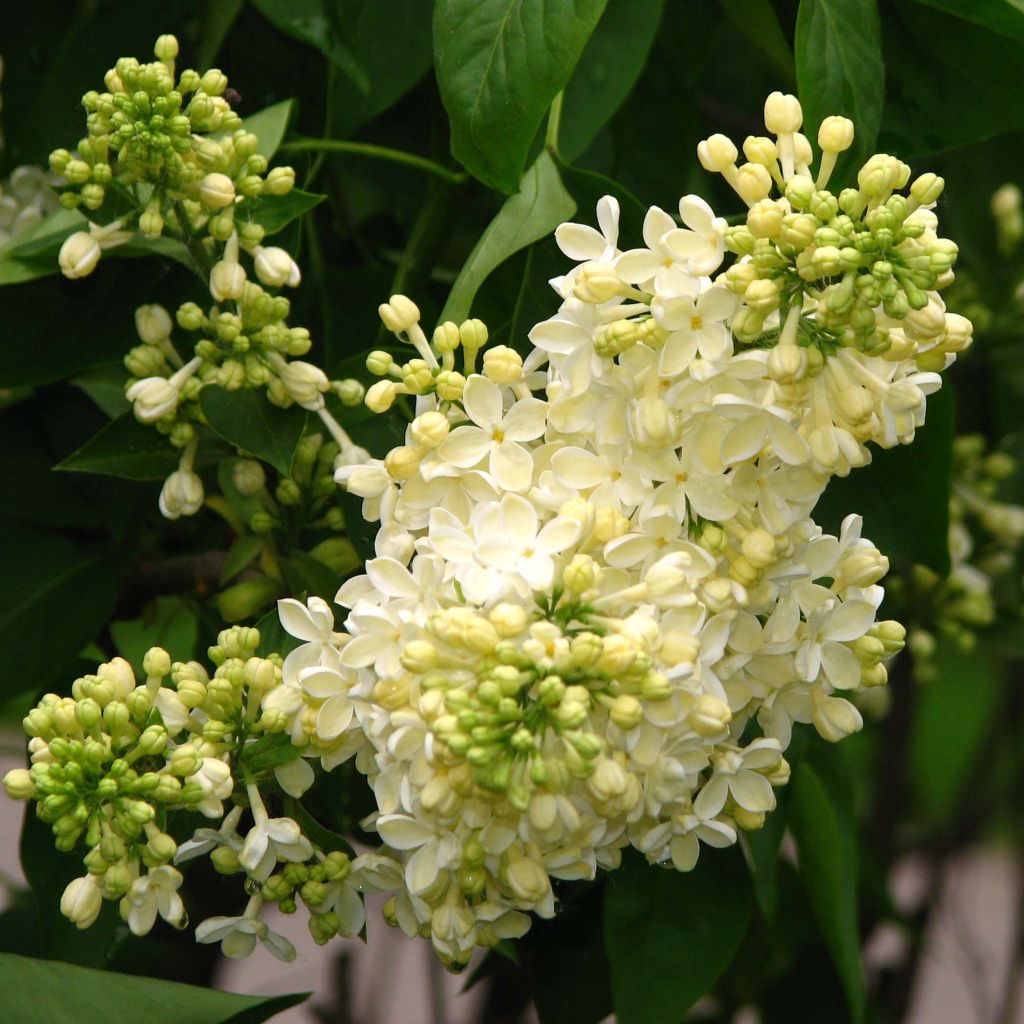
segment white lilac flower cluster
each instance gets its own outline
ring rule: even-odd
[[[851,693],[886,682],[885,659],[903,646],[903,627],[875,619],[888,563],[850,515],[839,538],[825,535],[809,516],[829,479],[870,461],[869,441],[885,447],[911,442],[942,370],[970,340],[970,323],[945,312],[938,290],[951,282],[955,246],[936,237],[933,205],[942,181],[926,175],[901,196],[910,169],[890,156],[872,156],[853,188],[834,196],[824,188],[838,152],[851,145],[852,123],[830,117],[818,137],[824,156],[815,182],[796,98],[772,94],[764,112],[776,139],[747,139],[748,164],[735,167],[736,147],[719,135],[700,145],[701,161],[724,174],[750,207],[747,226],[730,230],[697,195],[680,200],[681,227],[658,207],[646,214],[643,248],[619,250],[617,201],[607,196],[597,205],[600,229],[565,223],[555,237],[576,267],[552,283],[562,302],[557,314],[532,329],[527,359],[505,346],[483,350],[488,334],[480,321],[440,325],[428,343],[413,302],[399,295],[380,308],[384,324],[418,356],[402,365],[386,352],[371,353],[367,366],[382,379],[366,393],[370,409],[382,411],[407,394],[416,404],[405,442],[383,460],[340,458],[337,479],[362,499],[365,517],[380,521],[375,557],[336,596],[348,613],[339,633],[326,602],[282,603],[284,628],[304,641],[264,705],[286,717],[293,741],[320,755],[327,771],[351,757],[374,789],[378,810],[368,823],[404,866],[404,882],[384,912],[408,934],[428,935],[446,964],[463,965],[475,947],[527,931],[530,912],[549,917],[557,910],[553,883],[616,867],[625,846],[685,872],[695,866],[701,845],[729,846],[741,830],[760,828],[790,770],[783,755],[797,721],[835,742],[862,727]],[[718,274],[728,247],[739,257]],[[767,198],[774,180],[784,196]]]
[[[696,195],[680,200],[682,227],[657,207],[646,215],[643,248],[619,250],[617,201],[607,196],[597,206],[599,228],[562,224],[555,238],[576,266],[552,283],[562,305],[529,334],[534,347],[525,359],[509,346],[491,346],[482,322],[442,323],[428,340],[413,302],[397,295],[379,309],[385,326],[416,352],[405,364],[378,350],[366,364],[380,379],[364,396],[375,413],[408,401],[414,410],[404,443],[376,461],[318,408],[338,447],[335,479],[362,499],[365,518],[379,522],[375,556],[337,592],[344,628],[323,599],[281,601],[281,624],[302,643],[282,662],[256,658],[250,631],[229,631],[214,652],[220,666],[210,681],[189,666],[162,716],[161,740],[188,768],[187,790],[201,760],[232,779],[206,796],[236,803],[217,830],[201,829],[176,855],[207,851],[223,872],[245,871],[250,901],[242,916],[204,921],[197,936],[243,956],[261,939],[279,956],[289,952],[259,918],[265,900],[291,911],[302,899],[316,940],[359,931],[363,890],[389,891],[384,917],[410,934],[428,936],[446,965],[464,967],[475,948],[526,933],[531,917],[556,913],[556,884],[616,868],[626,846],[678,871],[693,869],[703,846],[724,847],[763,824],[790,772],[784,755],[797,722],[836,742],[863,725],[852,695],[887,681],[886,659],[903,647],[904,627],[876,619],[888,560],[860,534],[860,517],[848,515],[839,537],[824,535],[810,515],[829,479],[869,462],[871,448],[911,442],[943,370],[970,341],[970,323],[945,312],[938,290],[951,283],[955,246],[936,236],[932,205],[943,183],[927,174],[902,195],[910,170],[892,157],[872,156],[853,188],[832,196],[826,180],[854,130],[844,118],[827,118],[818,139],[824,155],[815,180],[795,98],[772,94],[765,121],[775,137],[746,140],[748,163],[735,167],[736,148],[720,135],[700,144],[700,160],[723,173],[750,207],[746,225],[731,229]],[[314,775],[307,759],[330,771],[350,759],[370,783],[378,808],[362,825],[380,835],[381,848],[356,860],[315,848],[294,819],[269,816],[259,790],[257,766],[288,766],[276,781],[286,793],[301,794]],[[79,887],[132,900],[134,877],[103,890],[110,862],[88,801],[53,799],[44,785],[80,782],[58,753],[59,765],[7,777],[12,795],[37,798],[57,830],[95,829],[100,858]],[[85,735],[97,718],[91,703],[84,722],[55,697],[46,721],[26,727],[53,754],[52,730],[83,728],[73,762],[99,742],[103,771],[88,784],[117,796],[103,739]],[[167,323],[153,310],[139,324],[146,344],[163,349]],[[264,761],[245,751],[258,734],[275,745]],[[236,830],[247,805],[253,822],[245,837]],[[143,696],[133,729],[147,729]]]

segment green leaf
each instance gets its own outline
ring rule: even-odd
[[[984,633],[975,650],[964,652],[957,649],[954,643],[940,634],[934,661],[935,677],[915,684],[916,701],[910,738],[908,764],[915,805],[929,822],[947,828],[956,828],[955,811],[979,762],[1002,699],[1001,673],[990,654]]]
[[[576,205],[562,183],[557,167],[547,152],[541,154],[524,177],[521,190],[505,202],[470,254],[451,290],[440,319],[460,322],[468,316],[477,291],[492,271],[516,252],[550,233],[561,223],[574,214]]]
[[[417,82],[423,77],[432,65],[432,4],[427,0],[389,0],[386,4],[370,0],[341,0],[341,16],[350,28],[369,80],[369,91],[364,93],[344,77],[335,83],[331,96],[332,137],[348,138],[362,125],[397,102]]]
[[[245,118],[241,124],[244,129],[256,135],[259,140],[258,153],[268,159],[274,155],[287,132],[294,110],[294,100],[289,99],[272,105]]]
[[[0,676],[0,696],[21,693],[30,686],[44,688],[105,625],[116,602],[125,565],[113,552],[98,554],[79,549],[60,534],[5,521],[0,529],[0,565],[4,565],[0,582],[0,648],[4,653]]]
[[[0,987],[4,992],[4,1024],[84,1024],[123,1024],[127,1021],[137,1024],[223,1024],[260,1024],[280,1012],[305,1000],[305,994],[274,996],[246,996],[155,979],[100,971],[58,962],[37,960],[10,954],[0,954]]]
[[[854,119],[856,131],[853,147],[841,162],[841,167],[858,167],[873,150],[881,119],[885,89],[884,71],[881,50],[881,28],[876,0],[800,0],[795,33],[795,49],[797,80],[804,113],[804,133],[816,142],[818,126],[825,116],[836,114]]]
[[[0,387],[32,386],[62,380],[92,366],[119,360],[138,342],[131,310],[158,295],[171,310],[185,298],[184,273],[175,279],[166,261],[144,260],[103,260],[92,276],[71,282],[58,275],[20,283],[2,290],[3,342],[0,346]],[[188,280],[189,296],[194,293],[194,281]],[[68,315],[73,304],[74,314]]]
[[[532,993],[541,1024],[597,1024],[612,1013],[612,999],[609,981],[610,967],[603,943],[599,939],[602,929],[603,884],[585,883],[577,894],[576,887],[569,890],[555,919],[535,921],[523,943],[530,952]]]
[[[915,0],[918,2],[977,25],[1003,36],[1019,41],[1024,41],[1024,4],[1017,0],[970,0],[969,4],[961,0]]]
[[[55,276],[60,271],[55,259],[44,258],[22,259],[0,253],[0,286],[22,284],[40,278]]]
[[[207,384],[200,392],[199,399],[202,411],[213,430],[230,443],[270,464],[285,476],[289,475],[293,456],[305,428],[307,412],[298,406],[282,409],[272,404],[263,392],[252,388],[230,391]]]
[[[864,981],[861,967],[858,936],[856,827],[851,789],[840,773],[840,751],[830,749],[823,752],[824,756],[810,757],[796,766],[790,785],[789,825],[796,841],[801,877],[813,913],[843,985],[854,1024],[863,1020],[865,1001]]]
[[[333,0],[252,0],[254,6],[280,31],[316,49],[349,78],[363,94],[368,92],[370,85],[367,74],[350,33],[339,15],[338,6]]]
[[[784,76],[787,82],[795,81],[794,57],[787,38],[780,24],[778,14],[770,0],[718,0],[727,16],[740,31],[748,43],[763,53],[777,72]]]
[[[238,217],[259,223],[265,230],[267,236],[274,235],[326,199],[325,195],[309,193],[297,188],[293,189],[283,196],[268,195],[247,199],[241,206]]]
[[[313,843],[317,847],[326,853],[335,852],[343,852],[354,858],[355,852],[347,840],[342,836],[324,826],[311,815],[297,798],[289,796],[284,800],[286,814],[299,824],[302,831]]]
[[[222,585],[231,580],[257,559],[264,547],[264,540],[260,537],[251,535],[237,538],[232,544],[227,553],[221,572],[220,581]]]
[[[587,41],[600,18],[607,0],[437,0],[434,10],[434,46],[437,79],[451,125],[451,153],[479,180],[509,194],[516,191],[534,136],[548,108],[569,79]]]
[[[292,762],[302,755],[305,748],[297,746],[292,742],[289,735],[278,733],[262,737],[244,747],[239,758],[239,765],[244,776],[252,778]]]
[[[16,236],[3,252],[4,255],[23,259],[40,258],[54,258],[54,272],[58,271],[55,261],[60,248],[66,238],[74,232],[85,229],[89,221],[79,210],[68,210],[58,208],[27,230]]]
[[[153,427],[139,423],[131,412],[127,412],[105,425],[81,447],[55,466],[57,470],[95,474],[142,481],[162,480],[178,468],[181,452]],[[219,438],[209,432],[203,431],[195,465],[200,468],[213,464],[230,452]]]
[[[291,595],[301,599],[311,596],[320,596],[329,602],[333,600],[342,582],[336,573],[322,562],[305,552],[297,552],[282,561],[282,569]]]
[[[688,874],[633,860],[609,876],[606,884],[604,934],[605,946],[611,966],[611,987],[618,1024],[678,1024],[698,999],[707,994],[729,964],[745,933],[752,903],[749,876],[738,849],[729,851],[705,850],[696,869]]]
[[[896,564],[918,562],[945,576],[950,568],[948,545],[949,499],[954,413],[953,394],[948,381],[940,391],[929,396],[926,425],[918,430],[914,444],[882,450],[872,445],[872,463],[844,478],[833,478],[814,510],[813,517],[826,531],[837,533],[843,517],[852,512],[864,517],[864,533]]]
[[[71,382],[88,396],[109,418],[113,419],[130,410],[131,406],[124,394],[128,375],[127,371],[122,363],[112,363],[91,368],[77,375]]]
[[[149,648],[157,646],[169,651],[173,661],[189,661],[195,656],[199,631],[199,623],[194,609],[183,598],[171,596],[160,596],[153,601],[138,619],[117,621],[110,624],[110,632],[119,654],[129,661],[138,672],[141,668],[144,657]]]
[[[928,153],[943,152],[998,135],[1024,125],[1024,90],[1019,89],[1019,71],[1024,54],[1022,43],[962,20],[962,12],[973,5],[960,4],[961,18],[914,3],[901,2],[897,5],[898,17],[885,19],[885,52],[889,77],[882,142],[894,151],[898,145],[902,158]]]
[[[586,45],[564,92],[557,152],[563,160],[571,161],[585,151],[627,97],[645,65],[662,16],[665,0],[608,0],[606,8]]]

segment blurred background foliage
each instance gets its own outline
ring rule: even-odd
[[[771,90],[799,91],[812,135],[822,114],[854,116],[860,158],[878,148],[947,179],[940,220],[962,251],[950,307],[976,319],[975,346],[957,364],[913,448],[879,453],[870,467],[830,487],[815,517],[828,530],[853,510],[894,567],[885,613],[903,619],[919,640],[893,669],[887,697],[863,733],[831,750],[805,736],[779,808],[743,852],[707,853],[692,877],[628,865],[603,883],[563,888],[563,914],[485,960],[473,980],[491,986],[486,1021],[514,1021],[532,999],[544,1024],[592,1024],[614,1008],[623,1024],[675,1024],[702,995],[701,1020],[728,1022],[741,1007],[756,1006],[763,1024],[902,1020],[932,905],[896,908],[886,885],[896,862],[915,853],[933,881],[958,851],[980,842],[1018,847],[1022,822],[1024,625],[1017,549],[964,507],[964,489],[1006,502],[1024,501],[1023,255],[998,230],[989,205],[996,188],[1024,177],[1024,11],[1012,0],[444,0],[169,0],[39,0],[0,6],[0,50],[4,63],[0,179],[81,136],[81,97],[122,54],[146,58],[159,32],[177,33],[186,63],[225,69],[244,119],[281,102],[271,122],[286,133],[276,156],[296,166],[299,187],[327,198],[277,236],[305,268],[291,320],[311,330],[315,359],[333,376],[362,375],[360,354],[384,343],[376,305],[395,291],[415,296],[427,321],[471,313],[487,322],[496,341],[524,348],[527,328],[556,307],[547,280],[566,266],[549,233],[562,219],[592,220],[595,199],[610,191],[623,203],[623,238],[636,239],[646,205],[674,209],[679,195],[698,191],[723,215],[739,214],[739,200],[695,161],[696,142],[718,130],[738,140],[759,130],[762,101]],[[102,445],[53,471],[128,408],[121,395],[136,305],[191,297],[189,272],[168,260],[108,259],[93,277],[71,283],[56,275],[55,251],[36,235],[36,247],[1,247],[0,334],[0,699],[11,728],[42,691],[62,690],[93,661],[119,653],[136,662],[156,642],[185,660],[212,642],[229,605],[231,581],[243,577],[259,549],[241,550],[229,523],[210,513],[168,524],[156,511],[157,484],[176,460],[143,435],[117,434],[123,458],[105,466]],[[0,951],[206,985],[217,969],[209,952],[167,929],[128,943],[115,915],[82,937],[56,911],[72,869],[30,818],[21,842],[31,893],[17,892],[0,920]],[[324,535],[296,528],[289,590],[332,596],[344,567],[314,548]],[[306,802],[327,827],[349,828],[366,809],[353,773],[336,772]],[[955,611],[964,530],[995,581],[985,615]],[[503,80],[479,65],[487,39],[461,31],[484,12],[495,23],[511,11],[523,35],[510,41]],[[904,957],[865,982],[858,951],[882,922],[895,923],[907,942]],[[88,991],[101,977],[0,957],[0,990],[44,977]],[[262,1021],[285,1004],[203,1006],[188,989],[189,1020]],[[206,912],[218,912],[218,880],[192,872],[189,885]],[[357,438],[380,453],[395,440],[379,418]],[[351,540],[364,558],[371,535],[345,501]],[[556,146],[544,118],[552,97],[565,86]],[[949,559],[950,498],[961,552]],[[267,591],[249,621],[265,617],[278,593]],[[483,111],[470,102],[487,74]]]

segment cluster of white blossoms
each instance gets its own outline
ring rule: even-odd
[[[890,156],[871,157],[853,188],[834,196],[825,189],[836,154],[852,142],[852,123],[829,117],[818,138],[825,157],[815,181],[797,99],[773,93],[764,114],[775,139],[747,139],[748,163],[735,167],[736,147],[715,135],[698,149],[703,165],[722,172],[750,207],[747,224],[730,230],[697,195],[680,200],[681,226],[658,207],[647,212],[643,248],[619,249],[617,201],[607,196],[597,206],[599,228],[562,224],[555,238],[576,266],[552,283],[562,302],[557,314],[531,330],[531,354],[492,346],[480,321],[441,324],[428,343],[414,303],[399,295],[380,308],[383,321],[418,357],[400,365],[386,352],[371,353],[367,366],[382,379],[367,392],[366,404],[380,412],[407,394],[416,404],[405,442],[382,460],[340,456],[337,477],[380,525],[374,559],[336,595],[347,614],[340,632],[325,601],[282,605],[284,628],[304,641],[264,705],[286,716],[292,738],[332,768],[351,756],[372,785],[379,811],[366,823],[404,865],[404,882],[384,911],[406,933],[428,935],[446,964],[465,965],[474,947],[526,932],[530,913],[554,915],[557,880],[586,879],[616,866],[626,845],[684,872],[694,867],[702,844],[723,847],[762,824],[790,770],[783,755],[797,721],[835,742],[862,727],[851,693],[886,682],[885,659],[903,646],[904,628],[875,618],[888,561],[861,533],[859,516],[847,517],[840,537],[825,536],[809,515],[831,476],[868,463],[871,442],[886,447],[912,441],[939,374],[970,341],[970,323],[946,312],[938,291],[951,282],[955,246],[936,236],[933,205],[943,182],[927,174],[901,196],[910,169]],[[719,273],[728,248],[739,257]]]
[[[118,699],[92,683],[84,713],[55,697],[27,725],[61,764],[7,777],[8,792],[35,799],[55,828],[99,843],[96,862],[68,903],[122,895],[122,913],[151,924],[150,907],[175,920],[172,884],[117,875],[95,810],[121,795],[113,764],[159,752],[168,765],[133,779],[175,777],[217,816],[230,795],[235,806],[216,830],[202,829],[172,857],[207,851],[224,872],[244,871],[250,902],[241,916],[204,921],[197,936],[243,956],[261,939],[280,957],[290,953],[259,919],[266,900],[292,911],[301,897],[316,940],[360,930],[363,890],[390,891],[384,917],[411,935],[426,935],[449,967],[464,967],[476,947],[525,934],[531,917],[556,914],[557,884],[616,868],[627,846],[674,870],[692,870],[703,846],[724,847],[763,824],[790,772],[784,755],[797,722],[836,742],[863,725],[852,695],[887,680],[886,660],[903,646],[904,627],[876,619],[888,562],[848,515],[838,538],[824,534],[810,516],[829,479],[868,463],[872,448],[911,442],[942,371],[971,340],[970,322],[946,313],[939,291],[952,282],[956,246],[937,236],[933,206],[943,182],[925,174],[902,196],[910,168],[877,154],[861,169],[856,189],[827,192],[828,177],[854,129],[845,118],[826,118],[818,138],[824,156],[815,178],[797,99],[775,92],[765,104],[768,137],[746,139],[741,167],[731,141],[714,135],[697,150],[704,167],[722,172],[749,207],[746,223],[729,229],[698,196],[682,197],[678,222],[658,207],[647,212],[641,248],[619,249],[618,203],[608,196],[597,205],[598,228],[564,223],[555,238],[575,266],[552,284],[562,304],[530,333],[530,354],[492,345],[480,320],[441,324],[428,340],[415,305],[402,295],[379,307],[383,323],[416,354],[404,364],[376,350],[366,364],[379,379],[364,395],[371,411],[411,405],[405,442],[378,461],[356,446],[323,408],[320,379],[295,400],[318,412],[337,446],[335,480],[363,499],[364,516],[379,523],[374,557],[339,589],[342,628],[323,599],[280,602],[281,624],[302,643],[283,660],[256,658],[253,631],[228,631],[212,654],[219,667],[212,679],[190,664],[168,689],[156,679]],[[270,778],[294,797],[313,781],[312,760],[328,772],[350,759],[371,785],[378,809],[362,825],[380,836],[381,848],[356,860],[316,848],[293,818],[271,817],[257,784]],[[179,325],[204,333],[203,349],[168,378],[234,360],[246,371],[246,346],[229,358],[226,348],[242,337],[269,357],[293,336],[278,326],[258,338],[244,331],[248,293],[233,226],[210,282],[215,301],[239,303],[230,311],[179,310]],[[151,307],[138,322],[147,357],[175,363],[168,316]],[[101,711],[100,691],[135,717],[124,743],[89,739]],[[145,865],[148,812],[127,801],[110,812]],[[159,423],[158,384],[139,381],[130,397]],[[89,755],[102,761],[85,788],[107,800],[75,799]],[[164,701],[157,727],[146,717],[157,696]],[[282,299],[266,295],[260,317]]]

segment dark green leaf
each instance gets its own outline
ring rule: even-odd
[[[385,4],[371,0],[341,0],[341,16],[350,27],[369,80],[369,92],[363,93],[346,78],[335,81],[332,96],[333,137],[348,137],[366,122],[393,105],[429,70],[433,60],[431,41],[432,25],[432,4],[427,0],[390,0]]]
[[[608,0],[606,8],[585,47],[571,78],[565,87],[557,151],[564,160],[571,161],[584,152],[628,95],[645,64],[661,18],[665,0]]]
[[[239,765],[244,776],[252,778],[292,762],[302,755],[304,748],[294,745],[289,735],[279,733],[265,736],[245,746],[239,758]]]
[[[249,535],[237,538],[232,544],[225,558],[220,579],[221,584],[228,582],[249,566],[262,552],[264,545],[263,539],[258,536]]]
[[[59,275],[5,287],[2,292],[3,332],[0,347],[0,387],[34,386],[68,378],[88,367],[120,360],[138,340],[134,327],[133,308],[158,296],[171,309],[184,298],[183,275],[175,279],[165,260],[102,260],[97,270],[87,278],[69,281]],[[195,289],[190,279],[188,288]]]
[[[794,58],[789,42],[779,22],[778,14],[770,0],[718,0],[727,16],[742,33],[749,44],[760,50],[771,63],[774,69],[783,76],[787,82],[795,82]]]
[[[130,410],[131,406],[124,394],[128,373],[122,363],[114,363],[109,365],[93,367],[76,376],[71,382],[85,393],[109,418],[113,419]]]
[[[1022,43],[962,20],[962,14],[974,4],[959,4],[960,18],[904,0],[898,0],[894,8],[898,17],[885,19],[885,54],[889,77],[882,143],[893,151],[898,147],[902,157],[945,151],[982,140],[1024,125],[1024,92],[1019,87],[1019,69],[1024,56]]]
[[[941,826],[955,827],[957,803],[964,795],[998,710],[1001,696],[1001,672],[990,656],[986,639],[982,636],[975,650],[963,653],[949,640],[940,636],[934,662],[935,676],[916,685],[916,703],[911,733],[908,763],[915,804],[929,821]]]
[[[602,924],[603,885],[587,883],[579,894],[573,889],[554,919],[535,921],[525,941],[532,967],[532,993],[541,1024],[597,1024],[612,1013],[612,999],[609,979],[610,965],[601,939]]]
[[[131,412],[126,412],[106,425],[84,445],[57,465],[58,470],[99,474],[137,480],[162,480],[177,469],[182,453],[153,427],[139,423]]]
[[[277,150],[287,131],[294,109],[294,100],[286,100],[272,105],[245,118],[242,125],[244,129],[256,135],[259,140],[258,154],[270,159]]]
[[[253,0],[254,6],[279,30],[318,50],[351,80],[362,93],[369,91],[369,80],[360,55],[348,30],[339,15],[338,6],[333,0]]]
[[[853,146],[842,165],[858,167],[873,150],[881,119],[885,87],[881,48],[881,28],[876,0],[801,0],[796,24],[795,49],[797,80],[804,113],[804,133],[815,142],[819,123],[830,114],[844,115],[854,120],[856,133]]]
[[[282,561],[282,567],[291,595],[301,599],[311,596],[320,596],[329,602],[333,600],[342,581],[335,572],[319,560],[304,552],[297,552]]]
[[[744,935],[752,904],[749,875],[739,851],[704,850],[696,870],[686,873],[633,861],[610,875],[606,883],[604,932],[605,946],[611,966],[611,985],[614,1007],[619,1024],[678,1024],[698,999],[707,994],[731,961]]]
[[[0,528],[0,565],[4,565],[0,582],[0,648],[5,652],[0,674],[0,695],[18,694],[32,686],[48,686],[71,659],[95,637],[108,618],[116,602],[124,565],[112,553],[96,554],[83,551],[57,533],[6,522]]]
[[[840,752],[830,749],[797,765],[793,773],[789,812],[789,824],[796,842],[801,876],[810,905],[843,984],[854,1024],[863,1020],[865,997],[858,930],[856,825],[850,788],[841,773]]]
[[[1024,41],[1024,6],[1017,0],[971,0],[965,4],[964,0],[915,0],[918,2],[980,26],[1000,35],[1019,41]]]
[[[290,192],[282,196],[269,195],[256,197],[246,200],[238,216],[258,223],[264,228],[268,237],[275,234],[322,202],[327,196],[309,193],[294,187]]]
[[[20,258],[0,253],[0,286],[22,284],[40,278],[50,277],[58,274],[59,270],[56,260],[48,257]]]
[[[535,134],[552,101],[568,81],[586,43],[603,12],[606,0],[437,0],[434,17],[434,44],[437,79],[451,125],[453,154],[476,178],[508,194],[516,191]]]
[[[0,986],[4,992],[4,1024],[84,1024],[123,1024],[126,1020],[136,1024],[227,1024],[244,1020],[248,1024],[260,1024],[282,1011],[303,1001],[308,996],[300,994],[268,997],[241,995],[149,978],[104,972],[62,963],[36,960],[9,954],[0,954]]]
[[[950,478],[954,424],[953,395],[948,381],[939,392],[928,397],[927,424],[918,431],[913,445],[881,450],[872,445],[872,461],[869,466],[855,471],[845,478],[833,478],[814,510],[814,519],[827,531],[837,533],[843,517],[851,512],[864,516],[864,533],[895,563],[922,563],[943,576],[949,571],[948,535]]]
[[[195,656],[198,637],[199,625],[194,608],[181,598],[172,596],[161,596],[154,600],[137,619],[112,622],[109,628],[119,654],[128,660],[138,672],[141,668],[144,656],[148,649],[155,646],[161,647],[169,652],[173,661],[189,661]]]
[[[77,210],[66,210],[59,207],[29,229],[16,236],[4,251],[4,255],[25,259],[37,258],[51,258],[54,264],[52,272],[57,273],[56,257],[63,242],[71,233],[85,229],[88,223],[87,218]]]
[[[344,837],[324,826],[311,815],[297,798],[288,796],[285,800],[285,809],[288,816],[298,823],[304,833],[313,843],[317,847],[326,853],[335,852],[343,852],[351,857],[355,857],[355,853],[352,847]]]
[[[550,233],[575,212],[575,204],[562,183],[557,167],[547,152],[541,154],[523,179],[521,190],[506,201],[489,225],[466,261],[450,293],[440,319],[460,321],[468,317],[476,291],[492,271],[516,252]]]
[[[200,392],[200,406],[211,427],[224,439],[272,465],[284,476],[288,476],[295,450],[304,431],[307,415],[306,411],[298,406],[282,409],[272,404],[263,392],[253,389],[230,391],[207,384]]]

